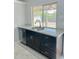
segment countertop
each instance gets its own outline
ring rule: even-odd
[[[56,33],[56,29],[46,28],[45,28],[42,30],[32,29],[32,26],[20,26],[17,28],[23,28],[29,30],[36,32],[47,35],[55,37],[57,36]]]

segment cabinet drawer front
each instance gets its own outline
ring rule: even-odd
[[[52,58],[56,58],[56,51],[54,51],[50,49],[46,50],[41,50],[41,53],[45,55],[46,56],[51,59]]]

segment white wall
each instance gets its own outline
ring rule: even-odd
[[[24,8],[26,8],[26,4],[22,2],[15,1],[14,4],[14,24],[15,22],[14,27],[16,27],[22,25],[23,25],[27,22],[25,22],[26,18],[27,17],[25,11],[26,13],[26,9]]]
[[[26,6],[28,6],[24,9],[26,10],[25,15],[28,16],[24,18],[26,18],[25,21],[26,23],[25,24],[31,25],[31,6],[29,4],[28,2]]]
[[[56,23],[58,32],[60,30],[64,31],[64,0],[58,0],[57,11],[57,18]]]
[[[51,3],[57,0],[30,0],[27,2],[29,2],[31,6],[39,5],[49,3]]]

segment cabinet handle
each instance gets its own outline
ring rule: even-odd
[[[48,46],[48,43],[45,43],[45,46]]]
[[[33,36],[30,36],[30,39],[33,39]]]
[[[47,40],[49,37],[46,37]]]
[[[22,31],[25,32],[25,30]]]

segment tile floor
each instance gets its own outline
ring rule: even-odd
[[[14,57],[15,55],[14,59],[49,59],[39,53],[35,51],[27,46],[25,46],[19,43],[15,43],[14,50]]]

